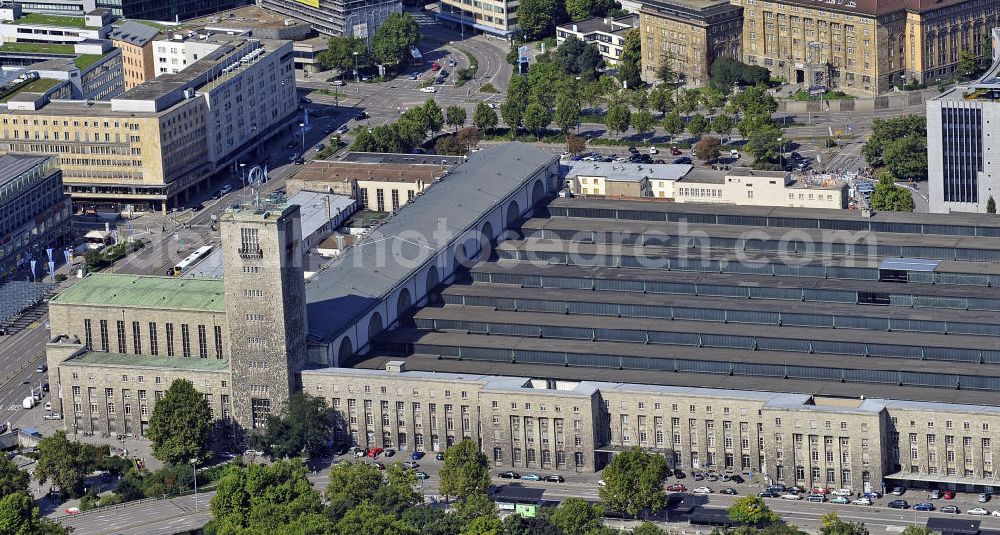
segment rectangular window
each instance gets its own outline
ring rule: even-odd
[[[121,320],[116,321],[117,339],[117,344],[118,352],[122,354],[126,353],[126,343],[125,326],[125,322]]]
[[[267,418],[270,412],[270,400],[257,398],[252,398],[251,402],[252,416],[252,424],[254,429],[262,429],[266,427],[267,422]]]
[[[223,356],[222,330],[221,326],[215,326],[214,329],[215,355],[217,359],[222,359]]]
[[[377,211],[384,212],[385,210],[384,194],[383,189],[380,188],[376,190],[377,198]]]
[[[110,351],[109,343],[109,339],[108,324],[107,320],[100,320],[101,351],[106,352]]]
[[[205,325],[198,325],[198,333],[199,355],[200,358],[207,358],[208,355],[207,338]]]
[[[85,345],[86,349],[91,350],[93,349],[92,331],[91,320],[86,318],[84,321],[85,341]]]
[[[166,323],[165,328],[167,355],[172,357],[175,356],[174,339],[174,327],[172,323]]]
[[[182,353],[183,357],[191,357],[190,337],[189,328],[188,324],[182,324],[181,327],[182,349]]]
[[[391,191],[392,209],[394,211],[398,210],[399,206],[399,194],[398,190],[394,189]]]
[[[155,322],[149,322],[149,334],[150,354],[154,356],[158,356],[158,346],[157,331],[157,327]]]
[[[132,321],[132,330],[133,342],[134,354],[138,355],[142,355],[141,333],[141,329],[140,322],[136,321]]]

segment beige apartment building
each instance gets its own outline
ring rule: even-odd
[[[137,210],[165,210],[188,201],[192,191],[206,191],[213,174],[230,169],[233,161],[280,131],[276,129],[297,112],[290,42],[237,38],[178,74],[168,74],[146,82],[107,102],[51,100],[42,96],[10,102],[0,116],[0,151],[59,155],[66,189],[79,208],[117,211],[130,204]]]
[[[997,20],[999,5],[987,0],[949,0],[938,2],[911,0],[880,2],[862,0],[820,4],[798,0],[761,1],[755,0],[732,0],[744,8],[743,55],[747,63],[765,66],[776,76],[798,84],[825,86],[861,96],[872,96],[892,89],[894,85],[910,81],[927,82],[947,77],[953,73],[957,65],[960,51],[969,50],[982,59],[990,55],[984,38]]]
[[[395,212],[436,180],[446,174],[454,164],[406,163],[377,163],[330,161],[313,161],[306,164],[294,175],[287,180],[287,190],[290,196],[300,191],[313,191],[333,193],[354,197],[358,202],[359,208],[379,212]]]
[[[657,82],[656,69],[661,63],[663,57],[669,55],[675,70],[686,84],[695,86],[707,83],[711,64],[718,57],[739,58],[743,23],[743,9],[725,0],[652,0],[643,4],[639,14],[642,54],[642,79],[647,82]]]
[[[124,71],[125,91],[129,90],[155,77],[153,54],[153,41],[159,33],[157,29],[132,21],[127,21],[111,33],[110,37],[115,47],[121,49]]]

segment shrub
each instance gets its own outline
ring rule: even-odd
[[[486,82],[479,88],[478,92],[489,93],[499,93],[496,87],[490,82]]]

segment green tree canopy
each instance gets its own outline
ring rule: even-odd
[[[661,455],[644,452],[640,447],[634,447],[619,453],[613,457],[611,462],[604,470],[604,480],[606,484],[600,488],[600,498],[608,510],[624,512],[636,516],[643,511],[657,511],[665,507],[667,498],[662,484],[667,475],[667,466],[665,458]]]
[[[624,133],[629,128],[631,121],[631,112],[627,104],[621,103],[611,105],[605,117],[605,123],[612,135]]]
[[[694,114],[687,123],[687,129],[693,136],[699,136],[709,131],[710,125],[709,121],[702,114]]]
[[[734,59],[721,57],[714,60],[710,69],[710,84],[721,92],[730,93],[735,85],[746,86],[752,86],[769,82],[770,74],[766,67],[749,65]]]
[[[535,134],[536,138],[540,138],[542,133],[552,121],[552,115],[549,108],[537,102],[532,102],[525,111],[523,119],[524,126],[529,130]]]
[[[727,510],[729,519],[733,522],[739,524],[744,524],[756,526],[777,522],[780,518],[777,514],[770,510],[762,498],[755,496],[744,496],[735,500],[731,506]]]
[[[391,13],[378,28],[371,40],[371,47],[373,55],[379,63],[389,66],[394,66],[405,63],[409,57],[410,48],[416,45],[420,37],[418,24],[412,15],[405,13]]]
[[[337,524],[337,532],[341,534],[362,535],[417,535],[417,529],[407,522],[397,519],[394,515],[386,513],[370,502],[365,502],[347,512]]]
[[[587,502],[581,498],[571,497],[562,501],[559,506],[553,509],[549,516],[550,522],[558,528],[562,535],[584,535],[603,525],[603,511],[600,506]]]
[[[885,143],[882,157],[886,168],[896,177],[903,180],[926,180],[928,175],[927,144],[926,136],[911,133],[903,137],[891,140]]]
[[[473,124],[481,131],[486,132],[495,128],[498,123],[498,118],[494,109],[484,102],[481,101],[477,103],[473,116]]]
[[[572,76],[579,75],[588,80],[594,79],[598,70],[604,66],[604,60],[595,43],[586,43],[571,34],[552,53],[552,62],[563,74]]]
[[[911,192],[894,184],[895,179],[891,172],[884,170],[877,171],[877,182],[871,198],[871,208],[877,211],[891,211],[912,212],[914,208]]]
[[[975,74],[978,70],[979,66],[974,53],[970,50],[960,50],[958,64],[955,71],[962,77],[969,77]]]
[[[632,530],[632,535],[666,535],[666,532],[651,522],[647,521],[636,527]]]
[[[329,483],[326,490],[326,495],[333,508],[345,511],[366,501],[372,501],[383,482],[382,474],[375,466],[361,462],[341,462],[331,467],[329,473]]]
[[[883,155],[886,145],[895,140],[901,139],[911,134],[926,139],[927,132],[926,119],[923,115],[904,115],[887,119],[875,118],[872,124],[872,132],[862,150],[862,154],[868,164],[872,166],[880,166],[884,164]]]
[[[632,125],[641,137],[653,131],[653,125],[655,121],[651,113],[647,109],[642,109],[637,112],[633,113],[631,117],[631,121]]]
[[[770,119],[777,109],[777,102],[772,95],[768,92],[766,87],[762,85],[757,85],[748,88],[729,99],[729,107],[734,111],[742,114],[744,118],[749,117],[765,118]]]
[[[152,443],[153,454],[159,459],[169,464],[186,464],[193,458],[206,461],[211,454],[208,446],[212,428],[212,419],[210,407],[202,394],[195,390],[190,380],[178,379],[173,381],[163,397],[155,404],[146,434]]]
[[[782,143],[781,139],[783,134],[780,128],[772,122],[767,122],[751,129],[746,132],[747,142],[743,149],[753,156],[756,162],[776,161],[779,157],[779,153]]]
[[[19,469],[15,463],[4,455],[0,457],[0,496],[11,494],[18,492],[27,492],[30,478],[28,472]]]
[[[72,531],[53,520],[40,515],[39,509],[35,504],[32,498],[24,490],[12,493],[0,495],[0,535],[63,535],[68,534]]]
[[[71,497],[81,497],[84,492],[85,476],[96,468],[96,450],[93,446],[69,440],[63,430],[58,430],[51,436],[43,438],[38,445],[38,460],[34,474],[35,479],[42,483],[50,480]]]
[[[543,38],[554,34],[556,24],[562,19],[565,4],[554,0],[523,0],[518,9],[518,27],[526,40],[534,40]]]
[[[822,522],[821,535],[869,535],[869,532],[864,523],[858,522],[847,522],[840,519],[836,512],[831,512],[823,515],[821,519]]]
[[[538,62],[530,66],[527,76],[527,81],[530,89],[528,95],[532,99],[540,103],[548,103],[554,100],[556,93],[556,84],[563,76],[558,67],[553,62]]]
[[[735,122],[731,116],[724,114],[720,114],[713,119],[711,125],[711,130],[719,134],[724,137],[728,137],[735,126]]]
[[[556,103],[556,107],[553,119],[556,125],[565,133],[567,133],[578,125],[581,112],[579,102],[570,96],[558,96]]]
[[[459,127],[463,126],[467,119],[467,111],[463,106],[451,105],[446,108],[446,123],[450,126],[454,126],[457,132]]]
[[[666,132],[672,136],[675,136],[684,131],[684,123],[677,111],[673,111],[665,116],[662,121],[662,125]]]
[[[236,465],[230,466],[218,483],[216,495],[211,498],[211,508],[214,518],[211,523],[218,534],[265,533],[283,533],[291,525],[309,525],[319,533],[333,533],[334,528],[329,517],[324,514],[320,496],[306,478],[306,468],[297,461],[278,461],[271,465],[252,464],[248,466]]]
[[[508,100],[501,104],[500,111],[502,117],[510,130],[511,138],[514,138],[518,129],[522,125],[525,109],[520,108],[515,102]]]
[[[641,76],[641,46],[640,35],[638,29],[632,29],[627,32],[625,36],[622,53],[619,61],[618,72],[619,79],[630,89],[638,89],[642,85]]]
[[[674,107],[672,92],[670,89],[660,86],[655,86],[649,93],[649,103],[652,108],[653,109],[661,113],[666,113]]]
[[[445,460],[440,472],[440,491],[442,495],[463,498],[473,494],[485,493],[490,486],[489,461],[479,449],[476,443],[467,439],[448,448],[445,453]]]
[[[443,111],[433,98],[426,101],[423,107],[423,112],[427,120],[428,127],[432,134],[435,134],[441,130],[445,124],[445,120]]]
[[[266,432],[253,442],[271,456],[277,458],[297,456],[305,451],[312,457],[318,456],[326,451],[331,437],[332,421],[330,410],[324,398],[298,392],[292,394],[279,413],[268,416]]]
[[[453,513],[463,524],[467,524],[480,517],[496,515],[496,505],[485,493],[476,493],[468,496],[455,504]]]
[[[668,85],[672,85],[676,83],[678,79],[677,72],[674,65],[674,57],[672,53],[668,51],[663,53],[657,66],[656,71],[656,78],[663,84]]]
[[[324,69],[331,70],[339,70],[343,72],[348,72],[352,71],[355,65],[367,58],[367,47],[364,39],[357,37],[346,37],[338,36],[336,37],[331,37],[328,41],[327,49],[322,52],[318,55],[317,60]]]
[[[925,526],[911,525],[905,528],[901,533],[904,535],[933,535],[935,532],[931,529]]]

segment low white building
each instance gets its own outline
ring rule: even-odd
[[[20,4],[5,4],[0,10],[0,41],[7,43],[19,42],[53,44],[72,44],[90,39],[105,39],[112,30],[113,18],[109,9],[95,9],[83,17],[30,14],[22,14]]]
[[[614,18],[609,17],[588,19],[574,23],[565,24],[557,27],[556,32],[557,44],[562,44],[568,37],[573,36],[588,44],[595,43],[607,63],[616,65],[621,56],[626,33],[631,29],[638,26],[638,15],[629,15],[624,17]]]
[[[235,35],[242,35],[243,32],[215,32],[208,30],[180,32],[169,33],[165,38],[153,40],[153,63],[155,76],[177,73],[213,52],[223,45],[232,40]]]

